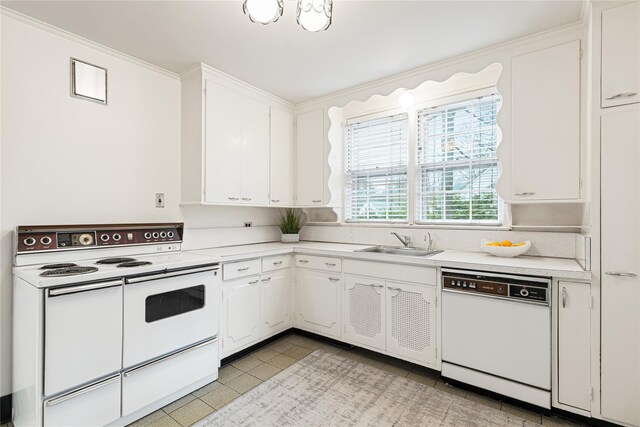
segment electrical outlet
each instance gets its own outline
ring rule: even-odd
[[[245,222],[244,223],[244,227],[250,227],[252,226],[252,222],[251,221],[247,221]]]
[[[155,202],[156,208],[164,208],[164,193],[156,193],[155,196]]]

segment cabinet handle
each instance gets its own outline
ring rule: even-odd
[[[279,265],[283,263],[282,261],[275,261],[274,260],[273,265]]]
[[[307,263],[310,261],[303,259],[297,260],[301,263]]]
[[[112,383],[120,379],[120,375],[118,374],[100,382],[99,382],[63,396],[47,401],[47,406],[54,406],[65,401],[69,400],[97,389]]]
[[[240,199],[237,197],[228,197],[228,199],[233,201],[238,200]]]
[[[252,199],[251,198],[247,198],[243,197],[242,200],[245,201],[251,201]]]
[[[374,288],[382,288],[385,286],[383,285],[377,285],[373,283],[369,285]]]
[[[633,96],[637,95],[637,92],[628,92],[626,93],[620,93],[612,96],[606,97],[606,100],[612,100],[616,99],[633,97]]]
[[[329,277],[329,280],[332,281],[339,281],[340,279],[341,278]]]
[[[565,308],[566,306],[566,289],[564,286],[562,289],[562,307]]]
[[[323,201],[321,200],[312,200],[313,203],[320,203]]]
[[[325,265],[331,267],[337,266],[336,265],[336,263],[332,263],[326,262]]]
[[[610,272],[605,272],[606,275],[616,276],[623,277],[635,277],[638,275],[634,273],[623,272],[619,272],[609,271]]]
[[[257,284],[259,281],[260,280],[256,280],[248,282],[248,284],[253,285],[253,284]]]
[[[522,193],[517,193],[514,195],[519,196],[524,196],[526,197],[535,195],[535,192],[520,192]]]
[[[240,272],[249,270],[249,267],[245,267],[241,268],[238,268],[237,271]]]
[[[388,287],[387,289],[395,291],[401,291],[401,289],[396,287]]]
[[[263,278],[262,281],[263,282],[267,282],[271,280],[271,277],[265,277],[267,278]]]
[[[277,199],[272,199],[271,202],[275,203],[279,203],[281,201]]]

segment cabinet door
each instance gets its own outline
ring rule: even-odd
[[[434,366],[436,361],[436,287],[404,284],[391,282],[387,282],[386,301],[387,350],[389,354],[409,359],[423,365]]]
[[[578,199],[580,195],[580,113],[580,44],[578,40],[516,57],[512,59],[512,118],[513,122],[512,143],[512,201],[532,200],[563,200]]]
[[[296,204],[302,206],[321,206],[324,201],[324,171],[326,160],[324,154],[325,137],[324,132],[324,113],[322,109],[312,111],[298,115],[296,119],[296,148],[297,156],[296,167],[297,183],[296,192]]]
[[[296,275],[296,326],[305,330],[340,339],[341,333],[341,306],[342,280],[339,273],[329,273],[297,268]]]
[[[269,205],[269,179],[270,137],[269,106],[262,102],[246,96],[244,103],[243,112],[244,119],[243,124],[241,188],[241,203],[256,205]]]
[[[269,106],[244,94],[206,79],[205,125],[205,201],[210,203],[255,204],[268,204],[269,156]]]
[[[285,111],[271,106],[271,138],[270,161],[270,204],[276,206],[289,206],[293,205],[293,190],[292,185],[294,177],[293,172],[293,116],[291,112]]]
[[[223,303],[221,328],[222,344],[222,358],[232,354],[237,350],[259,340],[260,336],[260,281],[258,276],[254,276],[223,283]]]
[[[640,110],[635,107],[622,112],[610,110],[601,117],[601,237],[602,270],[601,281],[601,411],[603,416],[616,421],[640,426],[640,334],[640,281],[638,276],[640,268]]]
[[[360,344],[379,349],[385,350],[385,286],[384,281],[363,277],[345,275],[345,339],[355,344]]]
[[[640,4],[635,1],[625,5],[602,11],[602,51],[601,104],[602,108],[640,102]]]
[[[590,363],[591,339],[590,341],[591,301],[590,285],[586,283],[559,282],[558,323],[558,402],[589,411],[591,407],[591,380],[590,376],[591,370]]]
[[[261,338],[266,338],[287,329],[291,328],[291,275],[289,269],[285,269],[266,274],[261,277],[261,311],[262,315],[261,328]]]

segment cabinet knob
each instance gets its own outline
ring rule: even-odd
[[[607,100],[611,100],[625,98],[633,97],[633,96],[637,95],[637,92],[629,92],[625,93],[621,93],[604,98]]]
[[[562,307],[565,308],[566,306],[566,289],[564,286],[562,289]]]

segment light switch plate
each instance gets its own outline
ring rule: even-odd
[[[164,193],[156,193],[155,196],[155,200],[156,208],[164,208]]]

